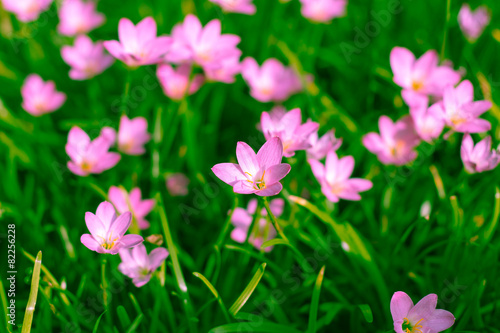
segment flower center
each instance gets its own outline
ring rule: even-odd
[[[97,237],[101,238],[101,247],[107,250],[109,250],[113,248],[115,244],[115,242],[120,238],[118,237],[111,239],[112,237],[112,235],[110,234],[108,239],[107,240],[103,237]]]
[[[261,190],[267,187],[266,186],[264,179],[265,174],[265,170],[264,170],[260,179],[256,180],[250,180],[248,179],[247,181],[253,184],[254,189]],[[246,174],[253,178],[253,177],[250,173],[246,172],[244,173]]]
[[[412,88],[413,90],[418,92],[418,91],[422,90],[422,89],[424,86],[423,82],[416,80],[412,82]]]
[[[86,161],[83,161],[80,166],[81,166],[81,169],[86,172],[90,172],[93,166],[92,165],[92,164]]]
[[[423,326],[419,324],[423,321],[423,318],[413,325],[411,323],[408,318],[404,318],[404,323],[403,321],[402,328],[403,332],[408,333],[422,333],[422,330]]]

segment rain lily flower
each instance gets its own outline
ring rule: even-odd
[[[339,159],[335,151],[334,150],[330,150],[327,155],[325,165],[314,159],[307,159],[316,178],[321,185],[322,192],[331,202],[337,202],[341,199],[357,201],[362,199],[358,192],[363,192],[372,188],[372,182],[368,180],[359,178],[350,178],[353,171],[355,162],[353,156],[346,156]]]
[[[418,156],[414,149],[421,141],[415,131],[413,122],[409,116],[406,116],[396,122],[392,122],[390,118],[382,115],[379,119],[379,126],[380,134],[372,132],[367,134],[363,137],[363,145],[371,152],[377,155],[380,162],[385,164],[404,165],[414,160]]]
[[[105,17],[104,15],[96,11],[96,4],[91,0],[86,2],[81,0],[64,0],[61,5],[59,12],[59,16],[60,22],[58,26],[58,30],[62,35],[73,36],[80,34],[86,34],[92,30],[100,26],[104,23]]]
[[[433,50],[428,51],[417,60],[412,52],[405,48],[400,47],[396,47],[391,51],[390,58],[390,62],[394,77],[393,79],[396,84],[403,88],[403,91],[408,90],[418,94],[427,95],[431,95],[437,97],[441,97],[445,87],[449,85],[455,85],[460,81],[461,75],[448,66],[438,66],[439,59],[437,52]]]
[[[115,145],[116,139],[117,134],[115,129],[114,129],[110,127],[106,126],[102,128],[100,133],[99,135],[100,137],[104,137],[108,142],[110,146],[110,147]]]
[[[218,66],[204,68],[204,72],[207,80],[215,82],[232,83],[235,81],[235,76],[240,73],[241,67],[238,54],[238,56],[236,56],[225,58],[220,60]]]
[[[29,22],[37,20],[42,12],[46,11],[50,6],[53,0],[1,0],[2,4],[5,10],[14,14],[15,14],[18,20],[24,22]]]
[[[172,41],[170,37],[164,36],[157,37],[157,27],[156,23],[152,17],[146,17],[135,26],[128,18],[122,18],[119,22],[118,31],[119,41],[113,40],[104,42],[104,46],[109,53],[129,66],[134,67],[159,63],[163,61],[163,56],[169,51]]]
[[[316,22],[326,22],[330,21],[334,18],[345,16],[346,12],[347,0],[299,0],[302,4],[301,12],[304,17]]]
[[[318,138],[318,132],[313,132],[309,137],[309,142],[311,147],[306,150],[308,158],[319,160],[323,159],[331,149],[335,151],[340,147],[342,143],[342,139],[335,138],[334,130],[331,130],[326,133],[320,138]]]
[[[236,207],[231,217],[231,221],[235,228],[231,233],[231,238],[238,243],[244,243],[247,237],[257,206],[257,199],[251,199],[248,204],[247,209]],[[260,250],[260,248],[264,242],[273,239],[276,235],[276,231],[272,225],[266,221],[267,212],[265,208],[262,208],[261,213],[261,218],[256,223],[255,232],[250,235],[248,241]],[[283,199],[272,199],[269,204],[271,211],[275,217],[279,217],[283,213],[284,203]],[[268,246],[264,251],[268,252],[273,248]]]
[[[243,14],[252,15],[256,13],[256,6],[251,2],[254,0],[209,0],[209,1],[218,5],[226,12],[240,13]]]
[[[464,80],[455,88],[452,86],[448,86],[444,92],[443,101],[436,103],[434,107],[440,110],[447,126],[451,127],[455,132],[470,133],[479,133],[488,131],[491,129],[491,125],[488,120],[477,118],[492,107],[492,102],[485,100],[477,101],[473,101],[474,95],[474,89],[472,84],[469,80]]]
[[[161,265],[169,255],[168,251],[164,248],[160,247],[153,249],[148,256],[146,248],[143,244],[140,244],[131,249],[122,249],[118,252],[122,261],[118,267],[119,271],[133,280],[132,281],[136,287],[140,287],[146,284],[150,280],[152,275]]]
[[[81,237],[81,243],[91,250],[101,253],[117,254],[121,249],[133,247],[143,242],[143,237],[134,234],[124,235],[131,223],[132,216],[129,211],[117,217],[113,205],[105,201],[100,204],[97,209],[96,214],[90,212],[86,212],[85,217],[86,225],[91,234],[83,234]]]
[[[261,128],[266,139],[268,140],[273,137],[279,137],[283,144],[283,155],[286,157],[294,156],[295,151],[307,149],[311,147],[310,138],[311,135],[318,130],[319,124],[314,122],[308,121],[302,125],[301,114],[301,110],[297,108],[285,113],[280,119],[278,114],[271,116],[268,112],[263,112],[261,116]]]
[[[241,73],[244,79],[250,87],[250,95],[260,102],[268,102],[272,101],[279,102],[288,99],[291,95],[301,91],[303,87],[301,81],[292,68],[286,67],[276,59],[272,58],[266,60],[260,68],[255,59],[248,57],[243,60],[241,67]]]
[[[472,173],[478,173],[494,169],[500,162],[500,149],[491,150],[492,141],[490,136],[486,137],[474,146],[473,138],[468,133],[464,135],[461,147],[461,157],[467,172]]]
[[[137,117],[130,120],[125,114],[121,118],[117,137],[118,145],[118,150],[126,154],[131,155],[140,155],[145,153],[145,149],[144,145],[151,139],[151,135],[147,131],[148,124],[146,119],[143,117]]]
[[[267,141],[256,154],[252,148],[247,144],[243,142],[238,142],[236,150],[237,159],[239,164],[229,163],[221,163],[214,166],[212,170],[216,176],[226,183],[232,186],[235,193],[247,194],[254,193],[260,196],[271,196],[279,194],[283,187],[279,181],[287,175],[291,168],[289,164],[281,163],[283,152],[283,146],[280,138],[274,137]]]
[[[470,42],[474,42],[480,37],[483,32],[485,28],[490,22],[491,16],[489,11],[487,7],[483,6],[479,6],[475,11],[472,11],[468,3],[464,3],[461,8],[459,13],[458,18],[459,25],[463,33]]]
[[[120,154],[108,151],[111,145],[105,137],[101,136],[91,141],[88,135],[83,130],[76,126],[74,126],[70,131],[68,135],[68,141],[65,147],[67,153],[71,159],[67,165],[70,171],[79,176],[86,176],[92,173],[100,173],[113,167],[120,161]]]
[[[132,189],[129,194],[128,192],[122,188],[111,186],[108,193],[108,197],[111,202],[119,213],[131,212],[134,220],[137,222],[137,226],[141,229],[145,229],[149,228],[150,224],[144,217],[149,214],[153,208],[156,202],[154,199],[150,199],[142,200],[141,190],[137,187]]]
[[[191,64],[186,63],[179,66],[175,70],[170,64],[162,64],[157,67],[157,76],[160,83],[166,96],[174,100],[182,100],[185,96],[194,94],[200,88],[204,81],[203,75],[198,74],[193,77],[190,82]]]
[[[431,142],[440,136],[444,128],[445,124],[440,111],[435,105],[428,107],[428,97],[424,97],[425,101],[422,103],[410,108],[410,114],[413,120],[414,127],[419,137],[423,140],[427,142]]]
[[[168,191],[171,196],[184,196],[188,194],[188,186],[190,182],[189,178],[184,175],[185,174],[179,173],[176,173],[169,175],[166,180],[166,186]]]
[[[91,43],[93,42],[87,35],[80,35],[75,39],[74,46],[62,46],[61,53],[62,57],[65,62],[72,67],[69,73],[70,78],[74,80],[85,80],[93,77],[101,73],[110,66],[114,62],[114,58],[106,54],[105,54],[102,42]]]
[[[436,309],[438,298],[436,294],[430,294],[421,299],[415,306],[410,297],[404,292],[398,291],[393,296],[391,300],[390,308],[394,323],[394,330],[398,333],[437,333],[446,330],[454,324],[455,319],[452,313],[445,310]]]
[[[35,74],[30,74],[25,80],[21,89],[21,94],[23,98],[22,106],[24,110],[34,116],[38,116],[55,111],[60,108],[66,99],[66,94],[56,91],[55,83],[52,81],[43,81],[41,77]]]

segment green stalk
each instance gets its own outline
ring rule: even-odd
[[[443,39],[440,56],[441,60],[444,60],[445,58],[445,54],[447,35],[450,18],[451,2],[451,0],[447,0],[446,11],[446,16],[444,30]]]
[[[271,221],[271,222],[281,238],[289,243],[289,241],[281,229],[281,228],[278,223],[276,218],[272,212],[271,211],[267,197],[263,197],[264,206]]]
[[[42,253],[43,252],[39,251],[36,258],[34,267],[33,271],[31,287],[28,302],[22,327],[22,333],[28,333],[31,331],[31,327],[37,298],[40,277],[41,263],[42,257]]]

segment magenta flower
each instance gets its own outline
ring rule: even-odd
[[[226,183],[232,186],[235,193],[247,194],[254,193],[260,196],[271,196],[279,194],[283,187],[279,181],[287,175],[291,168],[289,164],[281,163],[283,152],[283,147],[280,139],[276,137],[268,140],[256,154],[252,148],[247,144],[243,142],[238,142],[236,150],[237,159],[239,164],[229,163],[221,163],[214,166],[212,170],[216,176]]]
[[[118,150],[126,154],[131,155],[140,155],[145,153],[145,149],[144,145],[151,139],[151,135],[147,131],[148,124],[146,119],[143,117],[138,117],[130,119],[125,115],[123,115],[120,120],[120,123],[117,137],[118,145]]]
[[[393,79],[396,84],[403,88],[403,91],[409,90],[415,93],[434,96],[441,97],[446,86],[456,84],[461,80],[461,75],[448,66],[438,66],[439,59],[437,52],[433,50],[428,51],[417,60],[412,52],[405,48],[400,47],[396,47],[391,51],[390,58],[390,62],[394,77]]]
[[[68,65],[72,67],[69,73],[70,78],[74,80],[84,80],[89,79],[101,73],[110,66],[114,62],[114,58],[106,54],[105,54],[102,42],[97,42],[93,44],[91,39],[85,35],[79,35],[75,40],[73,47],[69,46],[62,46],[61,53],[63,59]]]
[[[331,150],[327,155],[325,165],[314,159],[307,159],[316,178],[321,185],[322,192],[331,202],[337,202],[341,199],[357,201],[362,199],[358,192],[363,192],[372,188],[372,182],[368,180],[359,178],[350,178],[354,169],[354,158],[351,156],[346,156],[339,159],[335,151]]]
[[[440,109],[434,105],[429,108],[428,105],[428,98],[424,96],[425,102],[410,108],[410,114],[412,118],[415,129],[419,137],[423,140],[427,142],[431,142],[440,136],[444,128],[445,124]]]
[[[137,187],[132,189],[129,194],[128,192],[122,188],[111,186],[108,192],[108,197],[111,202],[119,213],[131,212],[134,220],[137,222],[137,226],[141,229],[145,229],[149,228],[150,224],[144,217],[149,214],[153,208],[156,202],[154,199],[150,199],[142,200],[141,190]]]
[[[380,162],[384,164],[404,165],[414,160],[418,156],[414,149],[421,141],[415,131],[413,122],[409,116],[406,116],[394,123],[388,116],[381,116],[379,119],[379,126],[380,134],[373,132],[366,134],[363,138],[363,145],[371,152],[377,155]]]
[[[452,313],[445,310],[436,309],[438,298],[436,294],[430,294],[421,299],[415,306],[409,296],[403,292],[399,291],[393,294],[391,301],[390,308],[394,323],[394,330],[398,333],[437,333],[446,330],[454,324],[455,319]]]
[[[165,36],[157,37],[157,27],[156,23],[152,17],[146,17],[135,26],[128,18],[122,18],[119,22],[118,31],[119,41],[113,40],[104,42],[104,46],[109,53],[129,66],[134,67],[159,63],[163,61],[163,57],[169,50],[172,43],[172,38]]]
[[[272,101],[279,102],[288,99],[291,95],[301,91],[303,89],[301,81],[292,68],[285,67],[281,62],[273,58],[267,59],[260,68],[254,58],[246,57],[241,64],[241,73],[244,79],[250,88],[250,95],[260,102],[268,102]]]
[[[79,176],[86,176],[92,173],[98,174],[115,166],[120,161],[120,154],[108,151],[111,145],[109,141],[104,137],[100,136],[91,141],[88,135],[76,125],[70,131],[68,135],[68,141],[65,147],[67,153],[71,159],[67,165],[70,171]]]
[[[461,147],[461,157],[467,172],[472,173],[478,173],[494,169],[500,162],[500,150],[498,149],[491,150],[492,142],[490,135],[486,137],[474,146],[473,138],[468,133],[464,135]]]
[[[251,0],[209,0],[209,1],[218,5],[226,12],[240,13],[243,14],[252,15],[256,13],[256,7]]]
[[[83,234],[81,237],[81,243],[91,250],[101,253],[117,254],[120,249],[133,247],[143,242],[143,237],[134,234],[124,235],[131,223],[132,216],[129,211],[117,217],[112,204],[104,200],[98,207],[95,215],[90,212],[86,212],[85,217],[86,225],[91,234]]]
[[[185,174],[179,173],[176,173],[169,175],[166,180],[166,186],[168,191],[171,196],[184,196],[188,194],[188,186],[190,182],[189,178],[184,175]]]
[[[139,244],[131,249],[123,248],[118,252],[122,261],[118,267],[119,271],[133,280],[132,281],[136,287],[141,287],[150,281],[152,275],[161,265],[165,261],[169,254],[165,248],[159,247],[151,251],[148,256],[146,248],[143,244]]]
[[[18,20],[24,22],[29,22],[37,20],[42,12],[46,11],[50,6],[53,0],[1,0],[2,4],[5,10],[14,14],[15,14]]]
[[[449,85],[444,92],[443,101],[437,103],[433,106],[441,112],[447,126],[451,127],[454,131],[458,132],[479,133],[491,130],[491,124],[486,120],[478,117],[491,108],[493,104],[489,101],[484,100],[478,101],[473,101],[474,95],[474,89],[472,84],[469,80],[464,80],[455,88]]]
[[[247,209],[236,207],[230,220],[235,227],[231,233],[231,238],[238,243],[244,243],[248,234],[257,206],[257,199],[251,199],[248,204]],[[266,221],[267,212],[265,208],[262,208],[261,213],[261,218],[256,223],[255,231],[251,234],[248,240],[250,244],[254,245],[259,250],[264,242],[273,239],[276,235],[276,231],[272,225]],[[279,217],[283,212],[284,204],[284,200],[280,198],[271,200],[269,204],[271,211],[275,217]],[[272,251],[272,247],[268,247],[264,250],[267,252]]]
[[[331,130],[326,133],[320,138],[318,138],[318,132],[313,132],[309,137],[309,142],[311,146],[310,148],[306,149],[307,154],[308,158],[319,160],[323,159],[327,154],[330,150],[336,151],[340,147],[342,143],[342,139],[335,138],[334,130]]]
[[[41,77],[36,74],[30,74],[25,80],[21,89],[21,94],[23,98],[22,107],[29,113],[34,116],[39,116],[48,113],[53,112],[61,107],[64,103],[66,99],[66,95],[64,93],[56,91],[55,83],[52,81],[43,81]]]
[[[186,96],[191,95],[198,91],[204,81],[203,75],[198,74],[193,76],[190,82],[191,65],[187,63],[179,65],[176,70],[170,64],[162,64],[157,67],[157,76],[160,83],[166,96],[174,100],[181,100]]]
[[[59,16],[60,22],[57,28],[62,35],[71,36],[88,33],[92,30],[100,26],[104,23],[105,17],[104,15],[96,11],[96,5],[92,0],[88,1],[76,0],[64,0],[61,5],[59,12]]]
[[[299,0],[302,4],[301,12],[304,17],[316,22],[328,22],[335,18],[345,16],[347,4],[347,0]]]
[[[310,138],[311,135],[318,130],[319,124],[314,122],[308,121],[302,125],[301,114],[301,110],[297,108],[285,113],[280,119],[278,114],[272,116],[266,112],[261,113],[261,128],[266,139],[268,140],[273,137],[279,137],[283,144],[283,155],[286,157],[290,157],[295,155],[295,151],[307,149],[311,147]]]
[[[464,3],[461,8],[459,12],[458,19],[459,25],[462,31],[465,36],[470,42],[474,42],[480,37],[484,30],[486,26],[490,23],[491,15],[487,7],[483,6],[479,6],[475,11],[472,11],[468,3]]]

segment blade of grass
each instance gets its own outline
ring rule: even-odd
[[[136,330],[139,326],[144,316],[143,314],[139,314],[134,321],[130,327],[126,332],[127,333],[131,333],[136,331]]]
[[[208,333],[220,333],[243,332],[282,333],[284,332],[289,333],[300,333],[300,331],[288,326],[265,322],[266,323],[258,322],[244,322],[242,323],[236,323],[228,324],[216,327],[211,329]]]
[[[220,306],[222,311],[225,318],[228,323],[231,323],[231,319],[224,304],[222,299],[219,294],[215,288],[201,273],[195,272],[192,274],[204,282],[203,283],[208,287],[208,288],[212,293],[217,300]]]
[[[40,278],[41,263],[42,257],[42,253],[43,252],[39,251],[36,257],[33,272],[30,292],[25,314],[22,327],[22,333],[30,333],[36,303]]]
[[[252,278],[247,286],[231,307],[230,306],[229,313],[234,316],[235,316],[248,300],[260,281],[265,271],[266,263],[262,263]]]
[[[95,324],[93,329],[93,333],[97,333],[98,332],[98,328],[100,323],[100,321],[102,317],[106,312],[106,309],[98,318]]]
[[[485,229],[484,236],[484,244],[488,244],[496,229],[498,224],[500,213],[500,190],[497,186],[496,188],[495,199],[495,204],[493,216],[491,222],[486,230]]]
[[[6,327],[8,330],[9,332],[11,327],[11,326],[7,318],[8,312],[7,307],[8,307],[6,294],[3,285],[2,279],[0,279],[0,297],[3,311],[4,317],[3,315],[2,325],[5,321],[5,326],[3,324],[2,327]]]
[[[324,276],[325,266],[323,266],[320,271],[316,280],[315,286],[313,292],[310,308],[309,319],[308,329],[308,333],[316,333],[316,324],[318,311],[319,303],[321,288]]]
[[[365,304],[364,304],[357,305],[361,311],[363,315],[363,316],[368,323],[372,323],[373,321],[373,314],[371,309],[369,305]]]

